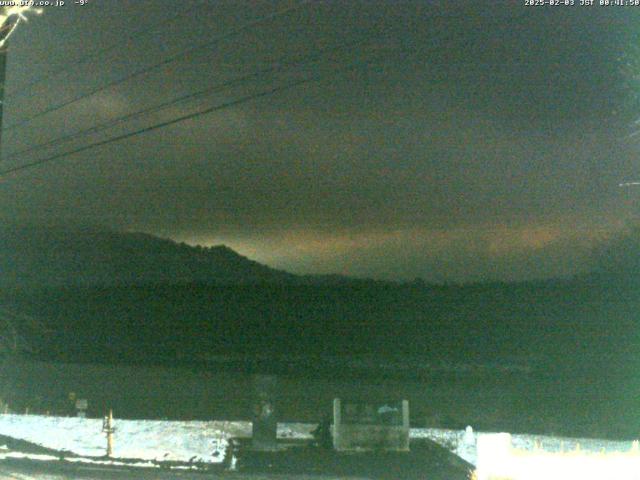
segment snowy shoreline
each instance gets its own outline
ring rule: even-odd
[[[246,438],[251,436],[251,421],[171,421],[149,420],[115,420],[115,429],[114,459],[133,459],[150,462],[181,462],[214,464],[223,462],[228,437]],[[84,457],[100,457],[106,454],[106,437],[102,430],[102,419],[29,415],[1,414],[0,419],[0,435],[26,441],[50,449]],[[532,450],[537,446],[549,451],[573,450],[578,444],[583,451],[625,452],[631,448],[633,442],[590,439],[564,438],[538,435],[512,435],[514,446],[524,450]],[[442,429],[412,428],[411,439],[429,439],[441,445],[475,466],[477,458],[476,446],[478,438],[489,433]],[[305,423],[280,423],[278,427],[278,437],[284,439],[312,439],[311,432],[317,425]]]

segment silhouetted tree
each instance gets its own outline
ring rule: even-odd
[[[26,339],[36,333],[45,334],[46,329],[40,321],[26,314],[14,311],[4,306],[0,306],[0,409],[4,409],[11,391],[11,385],[10,372],[12,364],[18,361],[22,355],[32,351],[32,347]]]

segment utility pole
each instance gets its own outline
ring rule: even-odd
[[[10,37],[22,20],[26,20],[25,13],[30,10],[40,14],[40,11],[28,6],[5,6],[0,8],[0,155],[1,153],[1,148],[3,117],[5,94],[5,86],[7,59],[7,42]]]
[[[2,157],[1,153],[2,149],[2,137],[3,115],[4,108],[5,88],[6,71],[7,57],[7,51],[6,47],[0,48],[0,160]]]
[[[15,19],[16,15],[8,15],[4,16],[0,16],[0,22],[3,22],[0,26],[0,109],[0,160],[2,157],[2,137],[3,117],[5,94],[6,77],[7,55],[7,47],[6,43],[11,33],[15,28],[19,19]],[[3,7],[4,11],[8,9],[8,7]]]

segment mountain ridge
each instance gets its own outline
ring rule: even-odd
[[[246,257],[226,245],[194,246],[142,232],[121,232],[96,226],[16,226],[0,225],[0,288],[30,288],[76,286],[110,286],[176,284],[233,285],[306,285],[329,286],[370,285],[412,285],[416,287],[435,287],[439,284],[425,282],[420,279],[404,282],[351,277],[338,274],[296,274],[268,266]],[[476,285],[502,285],[566,283],[636,282],[640,280],[636,273],[640,255],[640,226],[622,233],[595,249],[591,268],[587,273],[568,278],[552,278],[519,282],[499,281],[473,282],[452,285],[472,287]]]
[[[102,233],[90,230],[72,237],[68,231],[15,229],[9,232],[0,231],[0,305],[39,320],[49,328],[49,334],[28,336],[33,348],[48,359],[105,361],[105,357],[131,362],[183,358],[194,360],[211,353],[283,354],[295,352],[303,354],[406,353],[463,358],[478,354],[488,358],[517,354],[546,354],[562,357],[568,352],[609,352],[635,349],[640,291],[627,274],[614,277],[593,275],[575,279],[514,283],[502,282],[467,284],[388,283],[328,276],[298,276],[259,264],[242,256],[227,247],[193,247],[145,234]]]
[[[141,232],[122,232],[94,227],[5,227],[0,228],[0,286],[5,288],[12,287],[107,286],[198,283],[208,285],[256,285],[265,284],[288,285],[335,285],[379,281],[352,278],[336,274],[322,275],[298,275],[265,265],[244,256],[224,244],[209,247],[193,246]]]

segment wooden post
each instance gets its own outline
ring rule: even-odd
[[[333,448],[337,450],[341,449],[341,425],[342,421],[341,416],[341,400],[338,398],[334,398],[333,405],[333,431],[332,436],[333,444]]]
[[[252,449],[262,451],[272,451],[277,450],[277,416],[276,407],[277,385],[277,377],[272,375],[253,375],[253,382],[254,389],[253,408],[252,439]]]
[[[107,457],[113,457],[113,436],[115,429],[113,426],[113,414],[110,408],[108,416],[104,418],[103,423],[103,430],[107,437]]]
[[[403,428],[408,429],[410,429],[410,422],[409,405],[409,401],[407,400],[402,400],[401,404],[402,408],[402,424]]]
[[[114,434],[113,425],[113,416],[111,408],[109,411],[108,422],[107,427],[108,425],[107,438],[107,456],[110,457],[113,455],[113,432]]]

